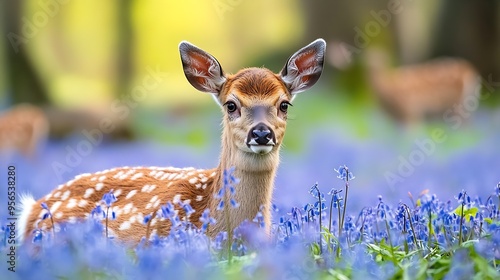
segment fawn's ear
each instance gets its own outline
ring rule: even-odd
[[[303,91],[309,88],[315,84],[321,75],[323,69],[323,65],[326,46],[326,42],[322,39],[318,39],[304,47],[292,55],[288,60],[286,64],[279,74],[292,95]]]
[[[211,55],[186,41],[182,41],[179,46],[180,53],[184,72],[186,77],[192,86],[201,91],[215,94],[217,97],[226,79],[219,62]]]

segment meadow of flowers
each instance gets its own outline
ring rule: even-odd
[[[205,235],[207,228],[216,222],[206,210],[201,217],[203,225],[200,229],[192,226],[189,221],[178,217],[171,202],[164,205],[159,215],[172,221],[173,229],[168,237],[154,236],[135,247],[128,247],[108,236],[107,227],[116,217],[112,209],[116,199],[111,192],[104,195],[101,203],[91,212],[91,218],[85,224],[64,224],[58,232],[35,231],[31,241],[18,248],[16,272],[6,274],[8,279],[89,279],[164,279],[171,275],[185,279],[219,279],[223,278],[296,279],[312,278],[359,279],[375,278],[418,279],[438,278],[459,279],[498,279],[500,267],[500,183],[492,189],[492,194],[485,198],[471,198],[466,191],[459,192],[452,200],[442,201],[434,195],[424,194],[410,198],[411,204],[388,205],[380,195],[372,206],[367,206],[355,215],[347,212],[349,192],[355,176],[345,165],[336,170],[345,187],[337,189],[333,188],[326,194],[315,184],[309,189],[310,203],[282,211],[275,209],[279,216],[278,222],[273,225],[273,232],[270,238],[263,233],[262,216],[258,213],[252,223],[244,223],[229,236],[225,231],[212,240]],[[221,191],[233,192],[237,179],[227,169],[225,183]],[[2,227],[2,248],[7,249],[8,227]],[[42,219],[52,219],[47,205],[41,205],[46,211]],[[230,205],[223,205],[222,200],[219,207],[238,207],[238,202],[231,200]],[[188,216],[194,211],[188,204],[182,204]],[[144,220],[145,227],[151,217],[147,215]]]
[[[116,216],[112,208],[117,199],[110,193],[103,196],[101,204],[89,213],[92,218],[84,223],[62,225],[59,231],[36,231],[27,243],[16,247],[15,272],[8,271],[9,249],[7,242],[10,231],[3,208],[7,203],[4,195],[0,196],[2,227],[0,231],[0,279],[315,279],[500,279],[500,174],[497,169],[500,163],[495,147],[500,137],[479,119],[471,121],[470,129],[457,136],[464,138],[472,131],[481,136],[458,144],[451,141],[440,150],[454,144],[455,153],[438,152],[431,156],[399,185],[388,186],[382,174],[392,166],[383,166],[378,158],[397,159],[399,154],[406,156],[408,151],[392,143],[386,144],[386,131],[369,131],[376,139],[352,141],[341,124],[335,123],[326,137],[327,126],[302,141],[312,143],[297,154],[285,146],[275,191],[272,233],[270,237],[264,235],[261,214],[241,225],[232,233],[221,233],[214,239],[208,239],[204,232],[216,222],[208,211],[202,214],[202,228],[197,228],[175,214],[174,207],[183,207],[187,214],[193,211],[189,204],[175,205],[171,202],[162,206],[161,217],[171,220],[174,227],[169,236],[154,236],[133,247],[123,245],[108,234],[106,224],[113,223]],[[49,163],[64,159],[66,146],[73,147],[78,139],[48,143],[43,152],[44,160],[28,160],[17,156],[8,160],[16,165],[18,177],[18,193],[28,191],[38,198],[60,183],[78,173],[96,171],[118,165],[163,165],[188,166],[197,161],[202,168],[216,165],[218,136],[213,135],[214,149],[177,148],[166,150],[150,143],[103,144],[97,147],[75,167],[57,179]],[[223,192],[234,193],[238,179],[232,176],[232,170],[227,170]],[[238,207],[238,201],[232,201],[221,207]],[[51,219],[52,214],[47,208],[43,219]],[[146,216],[143,222],[146,229],[150,216]]]

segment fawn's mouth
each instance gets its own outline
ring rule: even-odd
[[[248,149],[249,147],[251,151],[257,154],[266,154],[272,151],[272,150],[274,146],[274,141],[272,144],[260,145],[256,143],[254,144],[253,145],[252,140],[248,143],[247,142]],[[271,140],[270,142],[272,142]]]

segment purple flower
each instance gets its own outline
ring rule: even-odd
[[[234,174],[235,169],[236,168],[232,167],[228,169],[223,171],[223,186],[219,190],[215,196],[215,198],[220,200],[216,209],[220,210],[224,209],[225,204],[224,202],[224,198],[227,191],[229,194],[229,203],[232,208],[236,208],[239,207],[239,203],[234,199],[234,196],[236,192],[234,185],[240,182],[239,181],[238,179],[234,177],[233,172]]]
[[[52,217],[52,215],[50,211],[50,210],[45,202],[42,202],[41,205],[41,207],[47,212],[42,216],[42,220],[44,220],[50,217]]]
[[[334,169],[339,175],[336,177],[346,182],[355,179],[354,175],[349,171],[347,166],[343,165],[345,166],[340,166],[338,170],[336,169]]]
[[[210,216],[210,211],[207,207],[207,209],[205,209],[200,218],[200,220],[202,223],[202,228],[201,228],[203,232],[205,232],[210,224],[214,224],[216,223],[215,219]]]
[[[253,218],[253,222],[257,223],[261,228],[264,228],[265,226],[264,220],[262,212],[258,211],[254,219]]]
[[[99,216],[97,215],[102,215],[102,218],[105,218],[106,216],[106,214],[104,210],[103,212],[101,205],[97,205],[91,212],[91,216],[94,217]]]
[[[33,232],[33,238],[32,242],[34,243],[41,242],[43,237],[43,234],[42,230],[38,229],[35,229]]]
[[[107,207],[110,207],[113,203],[117,201],[117,200],[113,192],[113,190],[110,190],[110,191],[104,194],[102,198],[102,201],[104,201]]]
[[[183,209],[188,217],[196,211],[191,207],[192,206],[188,203],[183,203],[182,205]]]
[[[161,212],[160,216],[164,218],[170,218],[176,215],[175,210],[173,205],[169,200],[166,204],[161,206]]]
[[[151,214],[147,215],[146,215],[143,220],[143,224],[148,224],[151,219],[152,215],[151,217]]]

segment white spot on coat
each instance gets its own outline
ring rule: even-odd
[[[131,225],[132,224],[128,221],[126,221],[121,224],[120,225],[119,230],[126,230],[130,229]]]
[[[85,192],[84,196],[82,197],[87,198],[88,198],[94,193],[94,189],[92,188],[88,188]]]
[[[188,182],[193,185],[197,183],[198,182],[198,178],[196,177],[194,177],[190,179],[189,180]]]
[[[144,173],[140,172],[135,174],[131,177],[131,180],[135,180],[143,176],[143,174]]]
[[[78,207],[82,208],[86,206],[88,203],[86,200],[82,199],[78,202]]]
[[[63,201],[67,199],[68,199],[69,195],[70,197],[71,192],[68,190],[66,191],[65,191],[61,197],[62,202]]]
[[[77,200],[73,198],[71,198],[68,202],[66,206],[66,208],[70,209],[73,208],[77,205]]]
[[[128,199],[129,199],[134,196],[137,192],[137,190],[133,190],[131,191],[127,194],[125,198]]]
[[[124,173],[124,171],[122,170],[120,171],[113,176],[113,178],[117,178],[123,175]]]
[[[62,201],[57,201],[51,206],[50,211],[51,213],[55,213],[58,208],[59,208],[62,203]]]
[[[113,192],[113,193],[115,197],[117,197],[121,195],[122,191],[122,189],[118,189]]]
[[[98,192],[99,191],[104,187],[104,185],[101,181],[99,184],[98,182],[95,186],[95,188]]]
[[[156,185],[145,185],[141,188],[141,192],[145,192],[149,193],[153,191],[156,187]]]
[[[161,201],[160,199],[159,199],[155,201],[153,205],[154,208],[158,207]]]
[[[125,214],[129,214],[133,207],[133,203],[132,202],[127,204],[123,207],[123,213]]]

